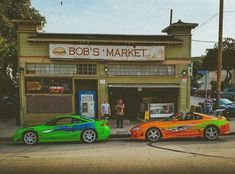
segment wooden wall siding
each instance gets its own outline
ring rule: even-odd
[[[24,56],[28,57],[32,56],[44,56],[48,57],[49,55],[49,44],[47,43],[36,43],[27,41],[27,38],[31,36],[31,34],[29,33],[21,32],[20,35],[20,56],[24,57]],[[188,50],[189,42],[187,37],[182,39],[184,39],[184,44],[178,45],[172,45],[166,46],[165,52],[166,51],[165,55],[166,59],[169,58],[176,58],[174,59],[183,58],[189,58],[189,54]]]
[[[32,35],[28,34],[30,33],[20,33],[20,56],[49,56],[49,48],[48,43],[35,43],[27,41],[27,38]]]
[[[72,96],[70,95],[60,96],[34,95],[30,95],[26,96],[26,113],[72,113]]]

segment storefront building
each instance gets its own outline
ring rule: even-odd
[[[190,86],[191,64],[191,31],[198,25],[195,23],[185,23],[181,21],[174,23],[161,31],[168,33],[164,35],[116,35],[94,34],[61,34],[38,32],[42,22],[24,20],[22,21],[16,21],[18,28],[18,41],[20,97],[21,124],[33,124],[40,123],[52,117],[69,113],[77,113],[98,118],[100,117],[100,107],[104,98],[108,98],[111,107],[114,108],[115,103],[119,98],[123,99],[126,105],[125,112],[126,119],[144,118],[145,112],[150,111],[150,118],[166,116],[172,113],[189,111],[190,107]]]

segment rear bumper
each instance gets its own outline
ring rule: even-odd
[[[111,130],[110,126],[105,126],[101,128],[100,128],[97,130],[98,134],[98,140],[105,140],[109,138]]]

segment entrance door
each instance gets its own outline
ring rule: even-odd
[[[109,101],[111,105],[112,113],[115,113],[115,106],[117,102],[118,99],[123,99],[125,106],[124,113],[125,111],[125,118],[128,119],[133,120],[137,118],[138,113],[139,109],[139,105],[138,104],[140,99],[138,93],[137,88],[120,88],[116,87],[112,88],[110,86],[109,91]]]
[[[114,107],[118,99],[120,99],[120,98],[124,100],[125,108],[125,118],[133,120],[137,118],[144,118],[144,115],[145,111],[151,112],[150,108],[151,104],[155,104],[167,106],[172,106],[172,112],[178,112],[178,100],[179,92],[178,88],[154,88],[144,87],[144,85],[138,88],[138,85],[132,86],[127,87],[128,85],[121,87],[113,85],[109,87],[109,101],[111,105],[112,109],[112,113],[115,113]],[[163,113],[161,113],[161,116],[165,116],[167,117],[168,116],[163,114],[168,110],[165,108]]]

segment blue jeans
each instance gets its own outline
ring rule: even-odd
[[[205,108],[203,113],[208,114],[210,114],[212,110],[209,108]]]

